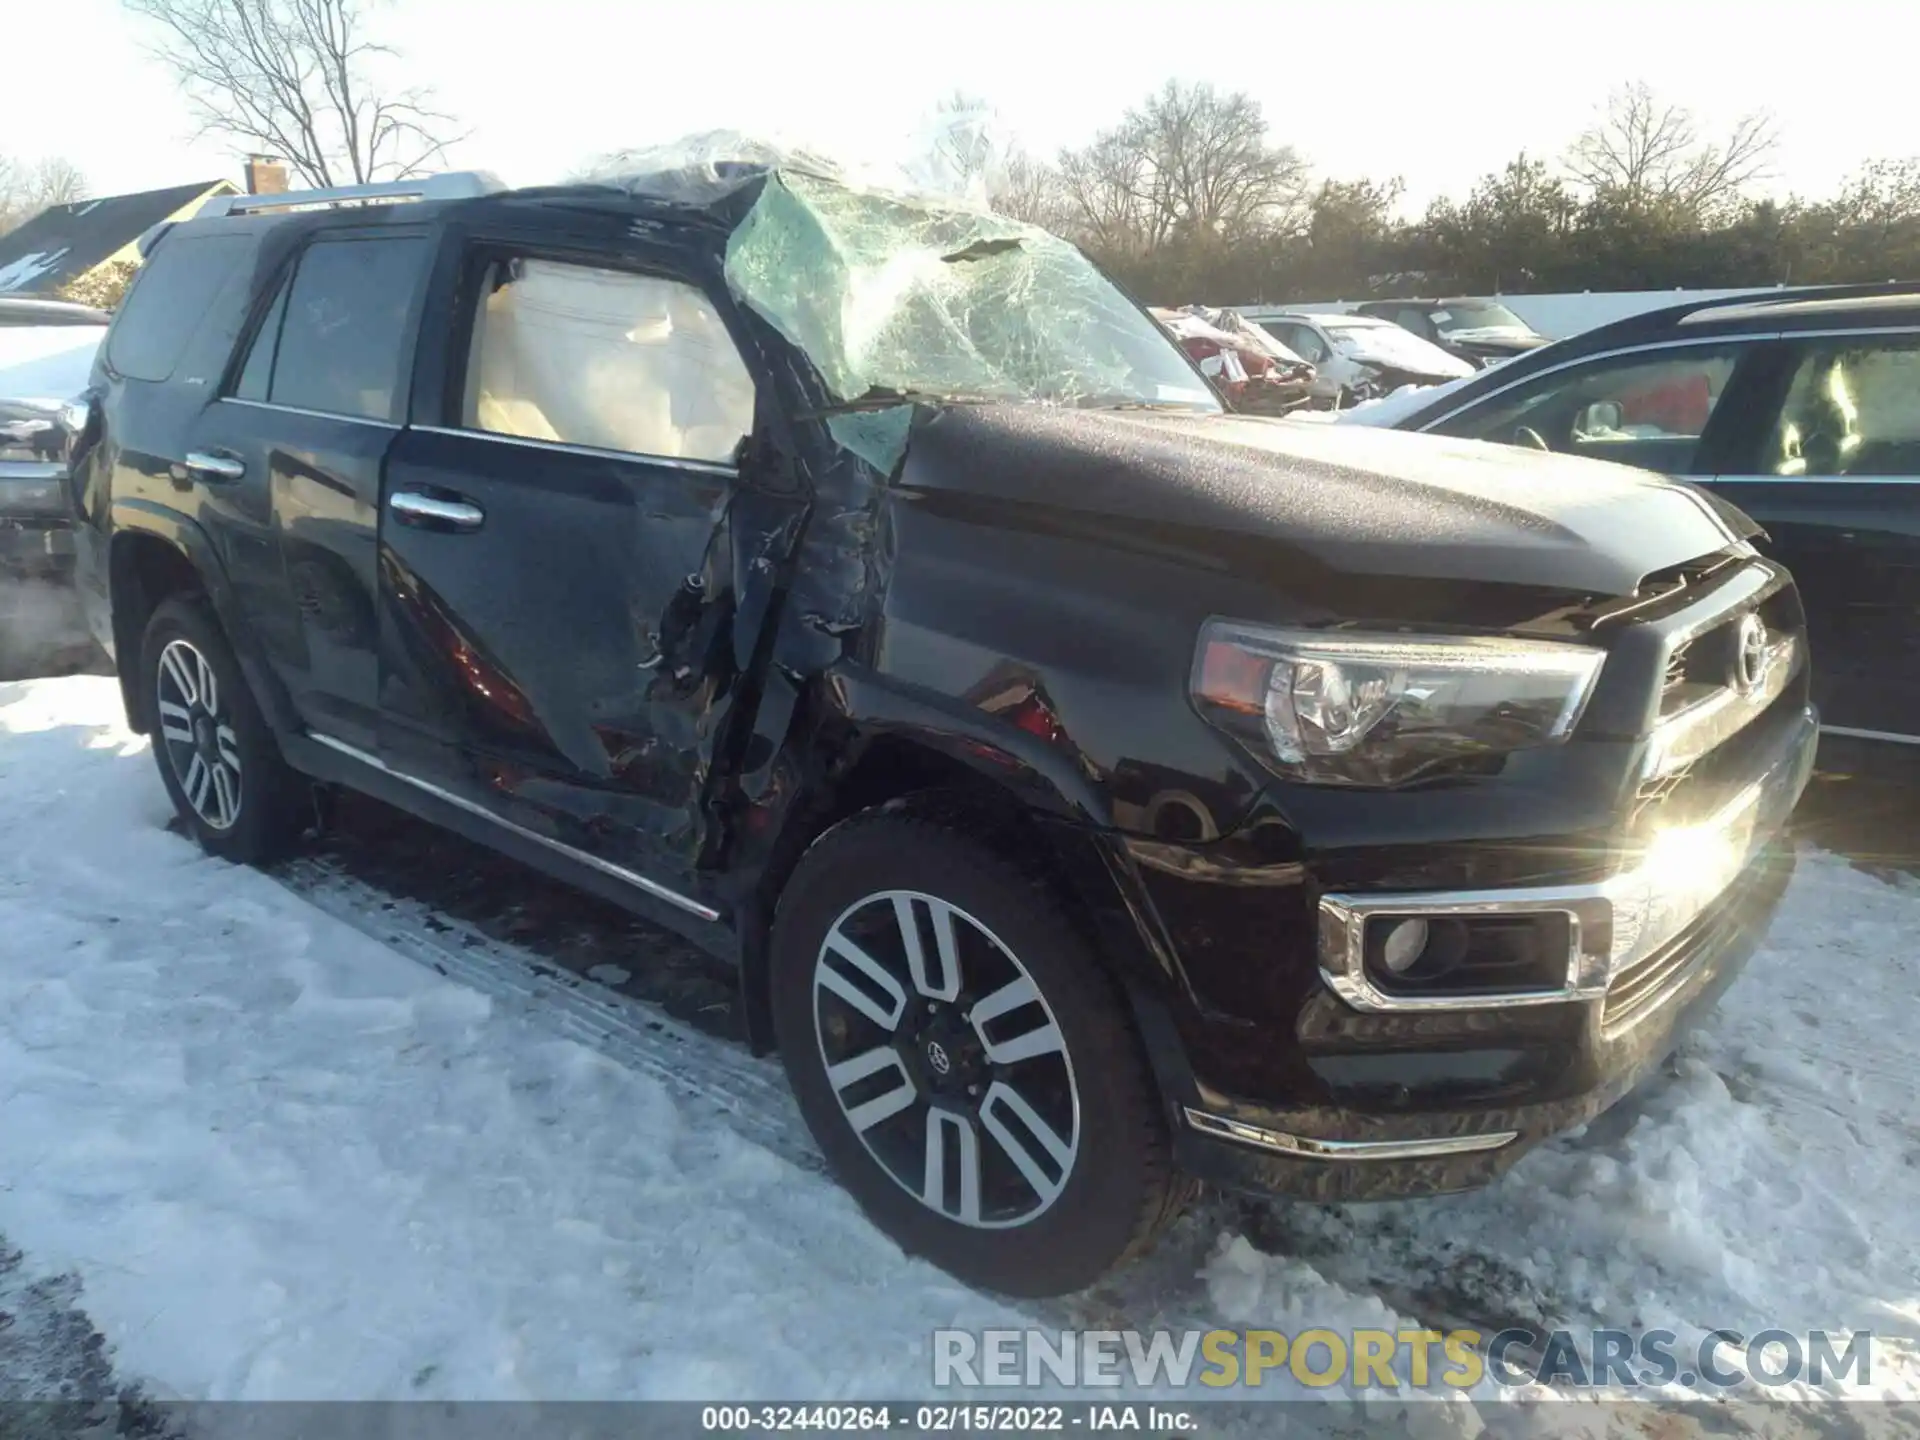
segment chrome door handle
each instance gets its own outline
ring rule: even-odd
[[[206,452],[189,452],[185,457],[183,468],[188,474],[204,480],[220,482],[231,482],[241,479],[245,473],[245,463],[238,458],[230,455]]]
[[[484,520],[484,512],[480,507],[465,500],[450,500],[415,492],[397,491],[390,495],[388,505],[391,512],[404,523],[442,527],[460,531],[472,531],[480,528]]]

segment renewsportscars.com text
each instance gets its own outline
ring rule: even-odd
[[[1309,1388],[1470,1389],[1487,1380],[1505,1386],[1544,1384],[1562,1388],[1634,1389],[1672,1387],[1721,1392],[1751,1386],[1871,1382],[1872,1332],[1713,1331],[1691,1342],[1668,1330],[1403,1330],[1310,1328],[1290,1334],[1279,1330],[1141,1331],[941,1330],[933,1333],[933,1381],[936,1386],[1018,1386],[1255,1387],[1292,1382]]]

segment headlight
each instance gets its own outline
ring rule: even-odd
[[[1264,763],[1285,777],[1311,783],[1387,787],[1531,747],[1562,742],[1577,723],[1603,663],[1603,652],[1582,646],[1516,639],[1290,631],[1214,620],[1203,630],[1189,688],[1203,716],[1247,741]]]

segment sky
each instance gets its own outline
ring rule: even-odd
[[[1710,131],[1758,108],[1772,111],[1783,140],[1770,189],[1825,194],[1868,158],[1920,154],[1920,122],[1913,120],[1910,0],[1833,0],[1794,15],[1787,35],[1754,0],[1606,0],[1369,0],[1361,5],[1279,0],[1185,8],[1056,0],[807,0],[383,0],[375,23],[405,56],[408,81],[430,85],[470,134],[449,156],[452,166],[491,169],[513,184],[558,180],[594,155],[717,128],[811,143],[848,159],[894,165],[926,139],[934,102],[959,88],[993,105],[1001,127],[1039,155],[1082,143],[1168,79],[1204,80],[1258,99],[1276,140],[1294,145],[1321,176],[1403,177],[1413,211],[1438,194],[1459,195],[1521,150],[1555,156],[1596,115],[1610,88],[1636,79],[1693,108]],[[62,0],[62,33],[85,37],[70,59],[12,66],[0,91],[0,153],[26,161],[59,154],[77,164],[100,195],[239,175],[242,145],[198,138],[169,74],[143,53],[143,32],[115,0]],[[0,14],[27,7],[31,0],[0,0]]]

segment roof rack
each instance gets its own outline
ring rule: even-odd
[[[1758,287],[1752,290],[1690,302],[1648,313],[1665,316],[1674,324],[1701,323],[1723,318],[1746,318],[1750,315],[1779,310],[1791,305],[1866,301],[1914,294],[1920,287],[1920,282],[1890,280],[1882,282],[1854,282],[1808,286],[1790,286]]]
[[[421,201],[472,198],[502,191],[506,186],[489,171],[463,171],[375,184],[278,193],[217,196],[205,202],[194,218],[204,219],[280,210],[337,205],[381,204],[396,201]]]

